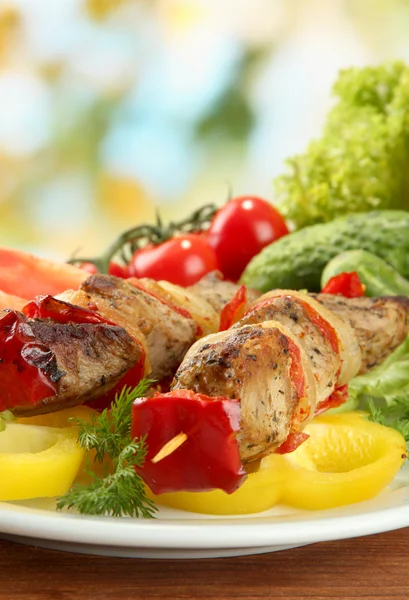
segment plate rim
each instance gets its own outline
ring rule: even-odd
[[[353,505],[355,512],[349,515],[348,507],[343,507],[344,515],[335,509],[297,513],[288,515],[249,515],[233,518],[202,519],[196,515],[192,518],[161,518],[149,520],[90,516],[34,509],[19,505],[0,503],[0,534],[55,541],[97,546],[161,549],[172,549],[185,550],[189,549],[218,550],[228,547],[234,549],[307,544],[374,534],[409,526],[409,497],[399,505],[365,510],[366,502]],[[406,497],[409,490],[404,488]],[[308,513],[309,519],[303,518]]]

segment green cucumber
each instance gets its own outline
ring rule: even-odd
[[[249,262],[240,281],[249,287],[263,291],[278,288],[297,289],[306,288],[310,291],[321,291],[321,275],[324,268],[330,260],[342,252],[349,250],[366,250],[382,258],[394,268],[401,276],[409,277],[409,212],[396,210],[387,210],[352,214],[339,218],[327,223],[310,226],[283,237],[266,247]]]
[[[371,253],[364,250],[352,250],[341,253],[330,261],[324,269],[321,279],[321,287],[325,286],[329,279],[343,272],[348,272],[355,271],[359,276],[361,281],[366,287],[366,295],[373,297],[377,296],[400,295],[409,296],[409,281],[400,275],[394,268],[381,258]]]

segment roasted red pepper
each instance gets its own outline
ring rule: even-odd
[[[365,287],[361,281],[358,274],[355,272],[344,272],[330,279],[322,290],[322,293],[331,294],[339,294],[349,298],[360,297],[365,296]]]
[[[32,301],[27,304],[23,309],[24,314],[30,318],[42,319],[49,318],[54,321],[61,323],[105,323],[111,325],[117,325],[101,316],[97,311],[97,307],[86,309],[55,298],[52,296],[48,295],[46,296],[38,296]],[[96,410],[103,410],[109,406],[115,398],[115,395],[121,391],[124,386],[128,386],[135,387],[140,381],[144,375],[145,357],[145,352],[141,345],[141,356],[139,360],[124,376],[116,385],[115,387],[96,399],[85,403]],[[134,341],[140,345],[139,341]]]
[[[247,299],[246,287],[243,285],[241,285],[231,300],[225,305],[221,311],[220,318],[220,322],[219,331],[224,331],[230,328],[232,325],[243,317],[245,310]]]
[[[348,383],[342,386],[336,387],[332,394],[326,399],[319,402],[316,408],[315,412],[315,416],[316,416],[332,408],[336,408],[340,406],[345,403],[348,399]]]
[[[26,319],[20,312],[10,311],[0,319],[0,363],[1,367],[0,390],[0,412],[22,405],[34,405],[49,397],[55,396],[56,392],[55,382],[58,381],[59,373],[54,355],[47,346],[37,341]]]
[[[116,394],[120,394],[124,387],[136,387],[143,377],[144,376],[145,360],[145,353],[141,347],[142,352],[139,360],[120,380],[114,387],[106,393],[93,400],[87,401],[85,404],[93,409],[101,412],[105,409],[110,407],[115,398]]]
[[[286,454],[290,453],[294,451],[304,442],[311,436],[303,432],[291,432],[281,446],[275,450],[275,454]]]
[[[54,321],[61,323],[106,323],[112,325],[116,325],[98,314],[96,305],[93,310],[80,307],[55,298],[49,295],[38,296],[23,307],[23,312],[28,318],[41,319],[49,318]]]
[[[132,438],[141,438],[145,436],[148,450],[143,467],[137,467],[137,471],[155,494],[159,494],[174,491],[202,491],[220,489],[232,494],[243,482],[246,477],[246,473],[242,465],[235,433],[239,429],[240,413],[240,404],[238,400],[230,400],[225,397],[210,397],[187,390],[175,390],[165,394],[157,394],[149,398],[140,398],[133,404]],[[171,441],[181,434],[186,436],[179,446],[170,450],[165,457],[156,462],[157,454]]]

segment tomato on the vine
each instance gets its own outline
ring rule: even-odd
[[[209,230],[207,234],[209,245],[214,249],[220,269],[226,278],[235,281],[239,279],[250,259],[260,252],[262,248],[289,233],[285,220],[276,208],[267,201],[255,196],[243,196],[229,200],[216,214],[212,220]]]
[[[108,267],[108,274],[114,276],[121,278],[129,278],[129,270],[127,265],[123,265],[118,263],[114,261],[110,261]],[[91,275],[99,273],[97,265],[90,261],[83,261],[78,263],[79,267]]]
[[[150,244],[134,252],[129,265],[129,277],[147,277],[158,280],[166,280],[185,287],[193,284],[206,274],[219,268],[214,250],[209,245],[205,235],[191,233],[193,234],[184,234],[170,239],[158,245]]]
[[[77,264],[77,266],[91,275],[98,273],[98,269],[96,265],[91,262],[83,261]]]
[[[129,273],[129,269],[128,265],[123,265],[113,261],[112,260],[109,264],[108,269],[108,274],[117,277],[126,279],[130,276]]]

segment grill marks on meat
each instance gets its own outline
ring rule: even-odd
[[[197,327],[194,320],[177,312],[150,294],[123,280],[113,277],[101,275],[93,275],[81,284],[81,290],[87,294],[90,301],[96,305],[101,315],[128,330],[130,322],[140,331],[146,343],[147,353],[150,363],[150,375],[155,379],[159,380],[174,373],[186,352],[195,340]]]
[[[237,435],[241,457],[244,462],[253,461],[271,452],[285,441],[291,429],[292,419],[298,403],[298,397],[295,384],[290,375],[291,362],[287,337],[280,331],[272,326],[267,328],[248,325],[237,329],[233,329],[210,335],[194,344],[187,354],[172,383],[172,389],[185,388],[211,396],[224,396],[241,399],[241,428]]]
[[[324,306],[352,327],[356,334],[362,354],[362,363],[359,373],[363,373],[383,361],[398,345],[402,343],[408,333],[409,317],[409,298],[396,296],[373,298],[366,297],[348,298],[339,295],[321,294],[310,294]]]
[[[234,327],[241,327],[248,324],[256,324],[271,320],[279,322],[291,331],[296,337],[303,348],[309,361],[316,382],[317,402],[327,399],[334,389],[336,384],[336,378],[334,374],[338,373],[341,365],[341,360],[339,355],[333,348],[327,337],[323,335],[321,330],[311,319],[303,303],[295,297],[285,296],[271,297],[268,303],[261,305],[241,319]]]
[[[34,349],[30,355],[30,349],[24,353],[26,360],[43,371],[56,386],[56,395],[43,399],[38,405],[18,406],[12,409],[15,415],[33,415],[56,411],[93,399],[110,390],[132,366],[137,363],[141,355],[141,348],[123,328],[104,324],[73,324],[57,323],[47,320],[27,320],[26,325],[28,333],[33,336],[33,340],[42,344],[48,351],[39,353]]]

